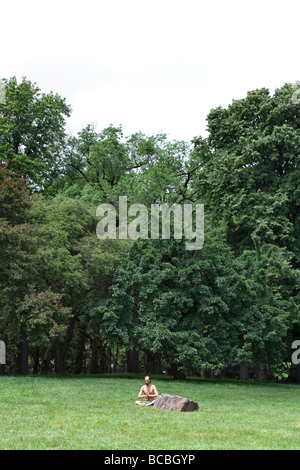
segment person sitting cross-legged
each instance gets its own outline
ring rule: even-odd
[[[144,400],[140,400],[135,402],[135,405],[139,406],[143,405],[147,406],[151,406],[155,404],[155,399],[158,395],[157,389],[156,389],[155,385],[152,385],[150,376],[146,376],[145,379],[145,385],[141,387],[138,397],[139,398],[144,398]]]

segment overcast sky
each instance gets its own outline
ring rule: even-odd
[[[206,135],[206,117],[210,109],[220,105],[225,107],[235,99],[243,98],[249,90],[265,87],[272,93],[286,82],[293,83],[300,79],[299,40],[300,12],[300,0],[271,0],[186,0],[182,1],[172,0],[87,0],[83,1],[69,0],[15,0],[2,2],[0,10],[1,78],[16,76],[20,81],[23,75],[37,84],[43,92],[53,91],[66,98],[73,111],[67,127],[72,133],[76,133],[89,123],[94,123],[99,132],[109,124],[122,125],[125,136],[140,130],[146,134],[163,131],[172,139],[189,141],[195,136]]]

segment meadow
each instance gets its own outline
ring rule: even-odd
[[[157,386],[158,392],[187,397],[198,402],[199,410],[190,413],[168,412],[150,407],[135,407],[134,402],[143,383],[143,378],[97,377],[40,377],[0,376],[0,450],[88,450],[92,449],[119,450],[192,450],[205,449],[209,450],[264,449],[300,449],[300,389],[298,385],[289,384],[240,382],[236,381],[200,380],[175,381],[164,378],[153,378],[152,382]]]

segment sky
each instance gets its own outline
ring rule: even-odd
[[[0,8],[0,71],[0,78],[18,77],[19,82],[24,76],[33,82],[45,93],[52,91],[65,98],[72,109],[71,117],[67,121],[67,131],[74,135],[88,124],[93,124],[99,132],[111,124],[117,126],[122,125],[124,136],[140,131],[148,135],[165,132],[170,139],[189,141],[196,136],[206,136],[206,118],[210,110],[218,106],[226,107],[234,100],[244,98],[248,91],[265,87],[272,93],[285,83],[294,83],[300,79],[299,44],[300,0],[271,1],[267,0],[186,0],[182,1],[172,0],[87,0],[83,1],[71,0],[15,0],[3,2]]]

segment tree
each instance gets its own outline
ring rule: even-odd
[[[205,204],[206,213],[210,213],[213,220],[224,227],[227,241],[238,257],[255,259],[259,251],[260,261],[254,262],[255,269],[265,274],[260,279],[262,287],[266,283],[280,303],[282,310],[289,318],[289,327],[285,335],[281,334],[280,338],[285,338],[284,345],[280,339],[271,346],[271,337],[274,332],[273,324],[278,317],[274,309],[266,311],[263,319],[269,318],[269,324],[260,324],[270,342],[262,350],[275,358],[280,349],[282,360],[289,361],[290,345],[297,336],[299,329],[299,285],[300,249],[299,241],[300,213],[299,185],[300,109],[292,100],[293,87],[286,83],[271,96],[267,89],[255,90],[248,93],[246,98],[235,101],[226,109],[219,107],[211,111],[207,117],[209,134],[207,139],[198,138],[194,140],[194,150],[191,155],[191,162],[200,164],[199,169],[193,176],[192,187]],[[257,342],[255,358],[263,361]],[[266,289],[263,289],[262,304],[266,299]]]
[[[271,96],[266,88],[249,92],[246,98],[234,101],[225,109],[219,107],[211,111],[207,118],[209,135],[207,139],[198,138],[194,140],[193,162],[198,162],[200,166],[193,180],[193,188],[216,220],[225,224],[228,241],[237,254],[241,254],[244,248],[254,248],[251,235],[258,235],[262,243],[272,243],[285,248],[293,254],[293,263],[299,267],[300,257],[299,233],[300,221],[300,210],[299,187],[300,107],[292,102],[292,85],[286,84]]]
[[[87,206],[79,201],[59,197],[48,200],[39,194],[31,198],[33,204],[27,212],[27,223],[13,224],[5,219],[0,220],[0,240],[2,251],[0,262],[1,311],[0,320],[0,330],[7,334],[8,350],[12,372],[29,373],[29,363],[33,358],[35,371],[47,371],[52,358],[55,362],[57,373],[64,373],[67,355],[77,354],[90,338],[87,328],[90,320],[90,310],[107,292],[115,266],[126,247],[126,243],[117,241],[106,240],[100,241],[96,235],[97,220],[94,209]],[[16,189],[16,210],[19,218],[21,213],[22,201],[20,194]],[[11,179],[6,179],[9,190],[13,184]],[[28,196],[25,192],[25,207]],[[75,359],[71,357],[73,365]]]
[[[61,305],[69,310],[65,333],[52,344],[57,373],[63,373],[65,369],[65,362],[77,328],[88,325],[90,318],[90,310],[107,292],[115,266],[126,247],[126,243],[108,240],[100,241],[96,235],[97,218],[93,209],[88,207],[82,202],[61,197],[54,198],[50,201],[40,196],[33,198],[34,206],[31,215],[32,235],[35,246],[35,261],[32,267],[33,275],[33,284],[38,292],[47,292],[50,288],[53,292],[62,296]],[[86,336],[86,327],[83,331],[84,341],[80,347],[84,347]]]
[[[165,134],[147,136],[139,131],[128,138],[124,138],[121,126],[117,128],[111,125],[98,134],[92,127],[88,126],[75,137],[70,138],[65,160],[66,174],[63,194],[72,197],[77,197],[91,204],[98,204],[103,201],[116,204],[119,196],[127,195],[129,203],[138,203],[149,204],[157,202],[175,201],[184,199],[187,195],[187,180],[189,181],[186,164],[190,149],[189,145],[183,142],[177,141],[170,142]]]
[[[261,245],[255,239],[256,250],[245,250],[235,262],[241,262],[248,277],[247,282],[253,297],[249,303],[248,314],[242,316],[239,331],[239,350],[234,363],[244,366],[256,366],[260,375],[265,371],[279,375],[283,363],[290,362],[290,350],[291,344],[290,339],[294,326],[299,317],[299,300],[291,294],[296,293],[300,285],[300,272],[294,269],[286,256],[285,250],[272,245]]]
[[[40,354],[44,351],[44,353],[41,367],[41,371],[44,372],[48,370],[49,357],[52,351],[53,345],[58,341],[64,338],[68,323],[71,309],[67,308],[62,305],[62,295],[53,292],[49,287],[46,292],[37,292],[36,288],[32,288],[30,294],[26,294],[23,300],[19,302],[18,308],[16,313],[23,332],[26,332],[26,343],[28,344],[35,363],[33,368],[36,374],[39,369]]]
[[[15,315],[18,299],[25,295],[26,291],[26,285],[30,280],[30,271],[29,266],[32,259],[30,251],[31,249],[31,229],[29,221],[29,211],[31,207],[31,203],[25,182],[20,176],[6,165],[2,164],[0,168],[0,242],[1,249],[0,264],[0,329],[3,333],[9,344],[8,352],[11,356],[12,371],[17,371],[19,366],[17,356],[19,351],[17,345],[20,341],[21,332]]]
[[[173,240],[138,240],[130,248],[127,259],[121,267],[117,270],[108,300],[100,303],[97,311],[99,316],[103,318],[104,328],[110,344],[124,344],[128,349],[133,345],[148,356],[160,355],[166,368],[177,377],[179,372],[184,374],[188,372],[199,373],[204,369],[219,372],[230,366],[251,363],[263,359],[270,364],[276,364],[286,350],[282,347],[288,327],[288,322],[286,312],[266,284],[262,284],[263,273],[257,274],[255,259],[248,263],[241,258],[237,259],[226,244],[221,232],[207,225],[204,249],[193,252],[186,252],[183,241]]]
[[[26,220],[28,211],[31,205],[31,203],[27,187],[25,180],[16,172],[8,168],[7,164],[2,164],[0,167],[0,219],[5,219],[13,224],[21,223]]]
[[[5,103],[0,104],[0,148],[1,162],[18,171],[27,181],[32,190],[45,191],[51,194],[54,190],[55,182],[61,172],[63,149],[65,145],[65,118],[70,116],[71,109],[60,96],[52,92],[47,94],[41,92],[37,85],[24,77],[19,84],[14,76],[11,80],[3,79],[5,86]]]

